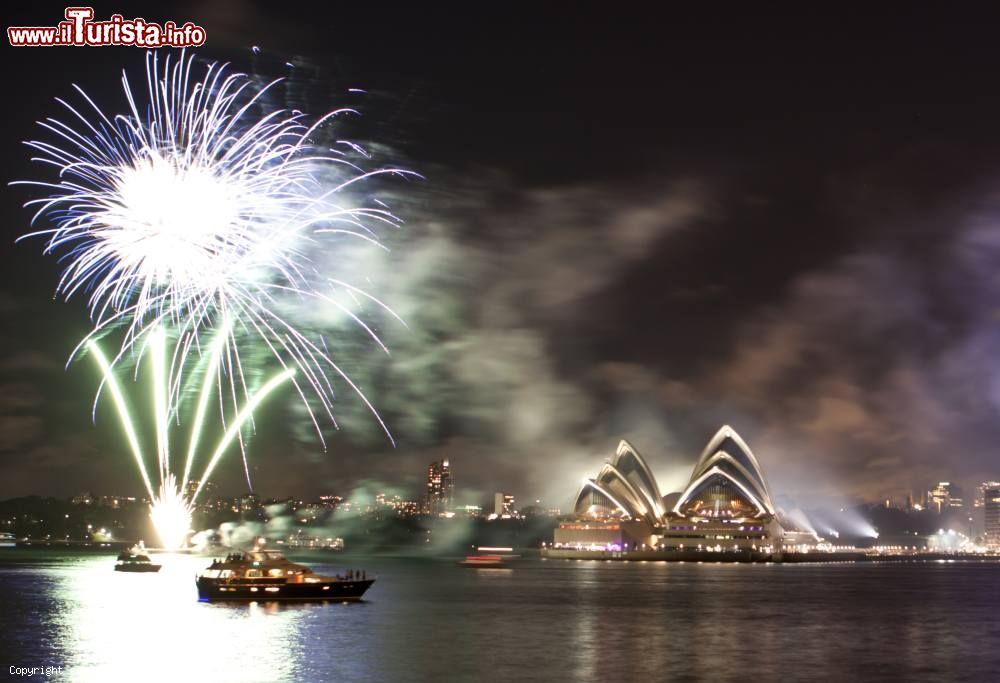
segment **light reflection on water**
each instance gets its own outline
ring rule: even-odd
[[[197,603],[193,574],[209,562],[205,557],[157,556],[164,566],[160,574],[123,574],[112,571],[113,558],[40,553],[20,563],[6,561],[13,555],[0,553],[0,624],[2,665],[68,667],[68,680],[222,681],[429,680],[659,680],[667,676],[691,679],[792,678],[847,679],[889,677],[912,680],[987,679],[1000,668],[1000,565],[818,565],[808,566],[577,562],[522,560],[514,569],[480,570],[457,567],[452,561],[376,558],[345,560],[347,566],[379,573],[365,603],[224,605]],[[326,565],[321,557],[310,563],[322,571],[345,568]]]
[[[310,606],[211,605],[198,602],[193,580],[195,572],[206,564],[205,558],[154,555],[154,560],[164,566],[158,574],[134,574],[109,571],[108,562],[88,562],[62,571],[57,598],[68,610],[65,622],[69,666],[75,680],[92,681],[125,680],[147,670],[162,680],[182,680],[193,671],[206,680],[230,680],[247,677],[253,680],[274,681],[289,679],[292,669],[284,647],[294,633],[300,610]]]
[[[51,629],[44,629],[50,655],[12,663],[18,666],[62,665],[72,681],[162,680],[261,681],[298,680],[295,672],[304,666],[295,656],[301,654],[300,629],[311,621],[311,613],[364,607],[357,605],[314,603],[287,603],[211,604],[198,602],[194,583],[195,573],[207,565],[207,558],[178,555],[153,555],[152,560],[163,565],[159,573],[122,573],[113,571],[113,557],[74,557],[53,567],[17,567],[2,574],[6,586],[12,577],[31,591],[29,577],[40,572],[44,577],[43,594],[33,596],[49,614]]]

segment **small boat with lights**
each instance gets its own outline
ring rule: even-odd
[[[465,559],[458,562],[459,566],[474,568],[510,568],[510,560],[515,559],[520,556],[511,554],[513,549],[509,547],[491,547],[479,546],[477,554],[465,556]]]
[[[316,574],[309,567],[289,561],[277,550],[255,550],[230,554],[223,560],[216,560],[198,575],[196,582],[200,601],[258,601],[323,600],[358,601],[376,580],[362,571],[352,570],[343,575],[327,576]]]
[[[131,551],[123,551],[118,557],[114,569],[114,571],[143,573],[148,572],[157,572],[161,569],[161,565],[152,563],[149,557],[141,552]]]
[[[458,562],[459,566],[475,568],[505,568],[508,566],[503,556],[497,555],[471,555]]]

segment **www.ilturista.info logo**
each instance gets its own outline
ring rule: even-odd
[[[87,46],[130,45],[148,48],[202,46],[206,39],[206,30],[200,26],[187,22],[179,26],[175,21],[168,21],[162,24],[147,21],[141,18],[127,19],[116,13],[108,21],[93,21],[94,9],[90,7],[67,7],[64,12],[65,20],[55,26],[43,27],[9,27],[7,31],[10,44],[14,46]]]

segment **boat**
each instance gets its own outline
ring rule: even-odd
[[[501,555],[468,555],[465,559],[458,562],[459,566],[478,568],[506,568],[508,565],[505,557]]]
[[[150,559],[147,555],[133,551],[123,551],[118,557],[114,569],[115,571],[126,572],[158,572],[162,565],[152,563]]]
[[[476,549],[479,554],[465,556],[465,559],[458,562],[460,566],[475,568],[506,568],[510,567],[510,561],[520,556],[512,554],[513,548],[507,547],[494,547],[480,546]]]
[[[254,551],[232,553],[223,560],[216,560],[198,575],[196,582],[199,598],[201,602],[224,601],[264,601],[319,600],[359,601],[375,580],[362,571],[352,570],[344,575],[328,576],[316,574],[309,567],[292,562],[275,550],[252,550]]]

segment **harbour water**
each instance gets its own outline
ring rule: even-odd
[[[361,604],[222,605],[197,603],[193,577],[209,558],[158,554],[164,566],[159,574],[123,574],[112,571],[114,556],[19,550],[0,553],[0,627],[2,668],[60,666],[64,672],[49,680],[96,681],[359,681],[460,680],[559,681],[796,679],[803,680],[997,680],[1000,675],[1000,565],[963,563],[794,565],[576,561],[523,559],[511,569],[465,569],[450,560],[327,555],[300,557],[320,571],[361,567],[379,578]]]

